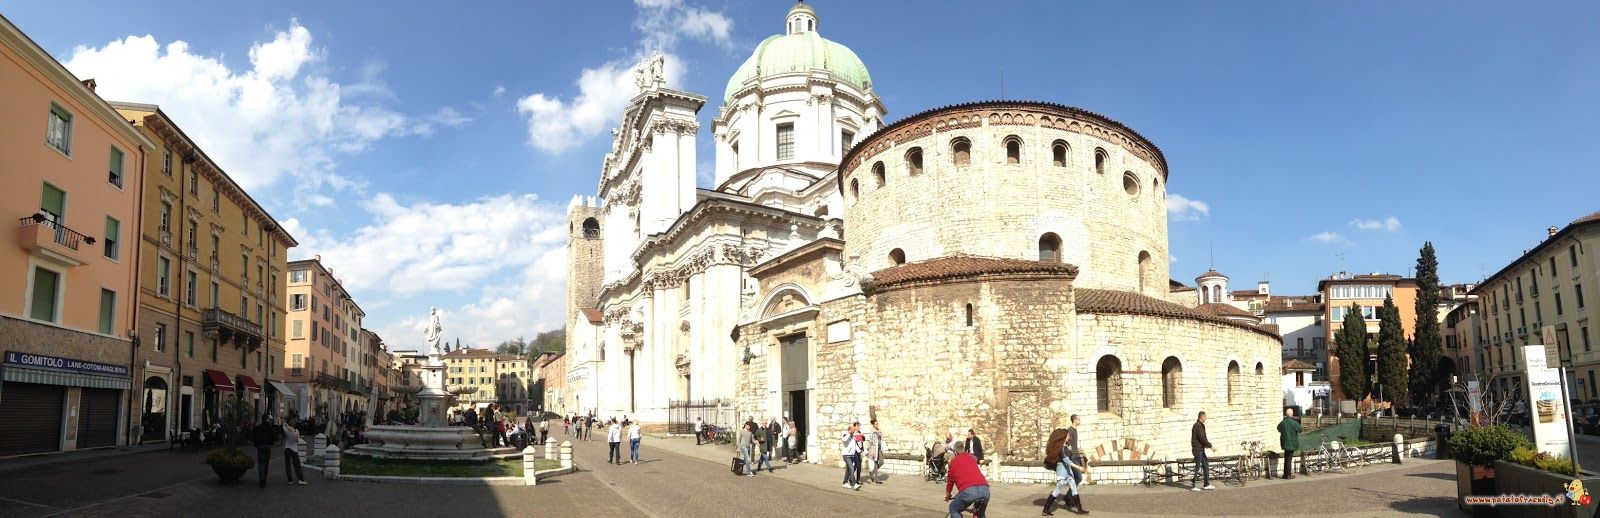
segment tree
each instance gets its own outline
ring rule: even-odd
[[[1343,320],[1342,327],[1335,337],[1335,351],[1340,371],[1339,388],[1347,398],[1359,401],[1365,398],[1369,392],[1369,383],[1366,362],[1368,355],[1367,336],[1365,323],[1358,305],[1352,304]]]
[[[522,355],[526,353],[527,348],[527,344],[524,338],[520,336],[512,340],[505,341],[498,345],[495,350],[496,354],[503,354]]]
[[[1380,327],[1378,342],[1378,355],[1377,378],[1383,389],[1383,396],[1390,401],[1402,402],[1407,400],[1408,389],[1407,366],[1408,358],[1406,353],[1407,345],[1398,307],[1394,305],[1392,296],[1386,296],[1384,304],[1379,310]]]
[[[1416,277],[1419,291],[1415,302],[1416,314],[1416,325],[1409,351],[1411,359],[1410,384],[1414,403],[1420,405],[1425,404],[1434,396],[1444,380],[1439,378],[1439,367],[1442,355],[1442,339],[1439,326],[1438,311],[1441,288],[1437,272],[1438,265],[1432,242],[1425,242],[1420,251],[1416,266]]]

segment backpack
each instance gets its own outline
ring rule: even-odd
[[[1068,431],[1063,428],[1057,428],[1051,434],[1047,442],[1046,449],[1046,455],[1043,467],[1048,470],[1054,471],[1056,467],[1062,460],[1062,456],[1063,448],[1068,437]]]

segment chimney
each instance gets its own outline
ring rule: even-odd
[[[81,80],[82,84],[91,91],[95,91],[97,87],[97,82],[92,78]]]
[[[1258,282],[1258,294],[1263,295],[1270,295],[1270,287],[1268,281],[1263,280]]]
[[[321,258],[320,254],[318,254],[314,256],[314,260],[318,262],[322,261],[321,260]]]
[[[1547,230],[1548,237],[1553,237],[1557,234],[1558,230],[1557,226],[1550,226]]]

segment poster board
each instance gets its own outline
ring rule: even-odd
[[[1530,422],[1536,447],[1539,451],[1562,457],[1571,457],[1571,438],[1568,434],[1568,401],[1563,396],[1559,370],[1547,366],[1544,345],[1530,345],[1524,347],[1523,357],[1527,374],[1525,387],[1530,398]]]

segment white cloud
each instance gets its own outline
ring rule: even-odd
[[[382,192],[360,205],[374,223],[356,230],[344,239],[335,239],[326,232],[308,228],[294,218],[283,222],[285,228],[301,239],[301,246],[290,250],[296,259],[319,255],[364,308],[377,301],[450,292],[467,295],[473,302],[442,308],[450,336],[460,336],[466,343],[487,344],[561,326],[565,302],[565,208],[542,202],[532,195],[501,195],[459,204],[420,202],[404,203]],[[419,341],[414,332],[427,310],[421,306],[410,316],[391,323],[370,323],[391,343],[401,347]]]
[[[1358,219],[1350,221],[1349,224],[1354,227],[1361,230],[1380,230],[1392,233],[1400,231],[1402,227],[1400,220],[1392,215],[1382,220],[1368,219],[1369,220]]]
[[[634,22],[635,29],[642,35],[630,56],[582,70],[576,82],[578,94],[565,100],[556,95],[537,92],[521,97],[517,103],[517,112],[527,117],[530,145],[551,154],[560,154],[600,134],[615,121],[627,104],[638,92],[633,73],[636,64],[654,51],[662,52],[666,66],[665,75],[667,85],[677,85],[688,71],[682,60],[672,52],[680,38],[708,41],[725,47],[729,45],[733,22],[721,13],[685,6],[681,0],[636,0],[635,4],[640,10]]]
[[[330,191],[353,190],[359,193],[364,183],[336,174],[336,158],[343,154],[359,153],[383,138],[431,132],[428,120],[418,121],[379,105],[349,101],[351,90],[383,96],[387,89],[376,76],[383,66],[372,62],[362,69],[362,81],[346,87],[317,72],[326,52],[313,46],[312,32],[292,18],[287,29],[274,32],[271,40],[255,42],[248,51],[250,67],[232,70],[218,57],[197,53],[182,39],[162,45],[154,36],[131,36],[96,47],[76,46],[64,64],[79,77],[97,79],[99,94],[108,99],[160,105],[214,160],[248,191],[275,184],[285,175],[296,177],[296,201],[303,206],[331,205]]]
[[[1187,221],[1204,219],[1209,217],[1209,205],[1202,201],[1189,199],[1179,194],[1169,193],[1166,202],[1166,210],[1169,216],[1176,221]]]
[[[493,91],[493,96],[498,97],[503,96],[506,91],[505,87],[502,85],[497,85]]]
[[[1341,234],[1334,232],[1322,232],[1311,235],[1308,239],[1327,244],[1329,244],[1345,242],[1347,240]]]

